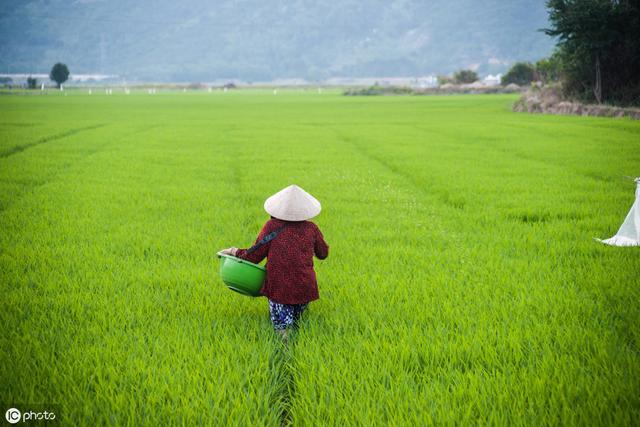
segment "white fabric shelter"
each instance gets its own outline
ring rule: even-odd
[[[636,186],[635,201],[630,210],[623,223],[615,236],[605,240],[595,239],[603,243],[614,246],[640,246],[640,178],[635,178]]]

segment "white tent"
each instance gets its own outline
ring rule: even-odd
[[[605,240],[595,239],[603,243],[614,246],[640,246],[640,178],[636,178],[635,180],[637,187],[636,185],[635,201],[630,210],[623,223],[615,236]]]

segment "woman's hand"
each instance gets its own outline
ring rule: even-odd
[[[224,249],[220,251],[221,254],[232,255],[230,256],[235,256],[238,250],[238,248],[234,247],[229,247],[231,248]]]

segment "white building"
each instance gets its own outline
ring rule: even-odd
[[[489,75],[485,77],[482,81],[485,85],[489,86],[493,86],[498,85],[501,83],[501,74],[491,75],[490,73]]]

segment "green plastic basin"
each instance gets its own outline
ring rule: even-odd
[[[261,266],[239,258],[229,255],[218,253],[220,260],[220,276],[228,288],[244,295],[255,297],[260,296],[259,292],[262,287],[266,274],[266,269]]]

